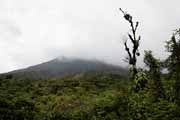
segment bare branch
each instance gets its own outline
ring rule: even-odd
[[[125,13],[120,7],[119,9],[124,15]]]
[[[133,58],[132,57],[130,50],[127,45],[127,41],[123,44],[125,45],[125,49],[127,52],[129,56],[129,60]]]
[[[130,34],[128,34],[129,37],[132,43],[134,43],[134,40]]]
[[[139,24],[139,22],[136,22],[136,24],[135,31],[136,31]]]

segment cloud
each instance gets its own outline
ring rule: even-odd
[[[148,49],[152,49],[156,56],[163,58],[166,54],[164,51],[164,41],[169,39],[171,34],[172,30],[180,26],[178,21],[180,21],[180,9],[178,6],[180,2],[177,0],[171,1],[153,0],[151,1],[141,0],[136,1],[128,0],[87,0],[17,0],[0,0],[0,53],[1,59],[0,68],[0,72],[5,72],[25,67],[43,62],[59,56],[75,56],[89,58],[97,58],[111,63],[125,65],[122,59],[126,56],[122,42],[123,36],[129,32],[129,24],[123,19],[122,15],[117,8],[121,7],[133,15],[134,20],[140,20],[140,27],[139,32],[142,36],[141,47],[141,51]],[[142,56],[139,64],[141,65],[142,61]]]
[[[14,42],[10,40],[13,40],[17,38],[18,37],[22,35],[20,34],[22,34],[20,29],[16,24],[11,21],[7,20],[9,19],[3,20],[1,18],[0,23],[0,34],[1,40],[9,41]]]

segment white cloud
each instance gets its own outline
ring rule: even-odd
[[[76,56],[101,59],[110,62],[118,64],[124,64],[122,60],[126,53],[121,41],[123,35],[127,33],[129,29],[129,25],[123,18],[118,9],[120,7],[128,11],[133,15],[135,19],[140,21],[140,29],[139,33],[142,34],[141,49],[152,49],[156,55],[163,57],[165,53],[164,50],[164,41],[170,38],[172,30],[180,26],[178,21],[180,21],[180,9],[178,6],[180,2],[178,0],[170,1],[165,1],[161,0],[157,1],[153,0],[150,1],[144,0],[133,1],[131,0],[67,0],[2,0],[0,2],[0,54],[1,58],[0,67],[0,72],[4,72],[25,67],[43,62],[54,58],[61,55],[70,56]]]

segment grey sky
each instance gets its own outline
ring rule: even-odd
[[[126,35],[129,30],[129,26],[122,16],[118,9],[120,7],[132,14],[135,20],[140,20],[140,28],[139,32],[142,36],[141,47],[141,51],[148,49],[153,50],[154,54],[162,58],[167,54],[164,50],[164,41],[170,39],[173,30],[180,27],[180,0],[104,0],[0,0],[0,59],[1,57],[0,66],[0,72],[5,72],[25,67],[47,61],[58,56],[70,56],[89,58],[95,58],[116,64],[125,64],[122,60],[126,54],[122,40],[123,36]]]

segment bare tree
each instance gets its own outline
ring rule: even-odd
[[[123,13],[125,20],[129,22],[131,27],[131,31],[132,32],[128,33],[129,40],[130,39],[133,46],[132,50],[132,52],[128,46],[127,41],[127,39],[124,43],[125,49],[127,51],[128,55],[128,61],[131,66],[132,64],[132,70],[133,74],[132,76],[133,80],[134,78],[137,73],[136,62],[137,64],[137,56],[140,56],[139,49],[138,51],[139,46],[139,42],[141,38],[138,34],[138,36],[136,35],[137,29],[139,25],[139,22],[134,23],[131,15],[125,12],[120,8],[118,9]]]

